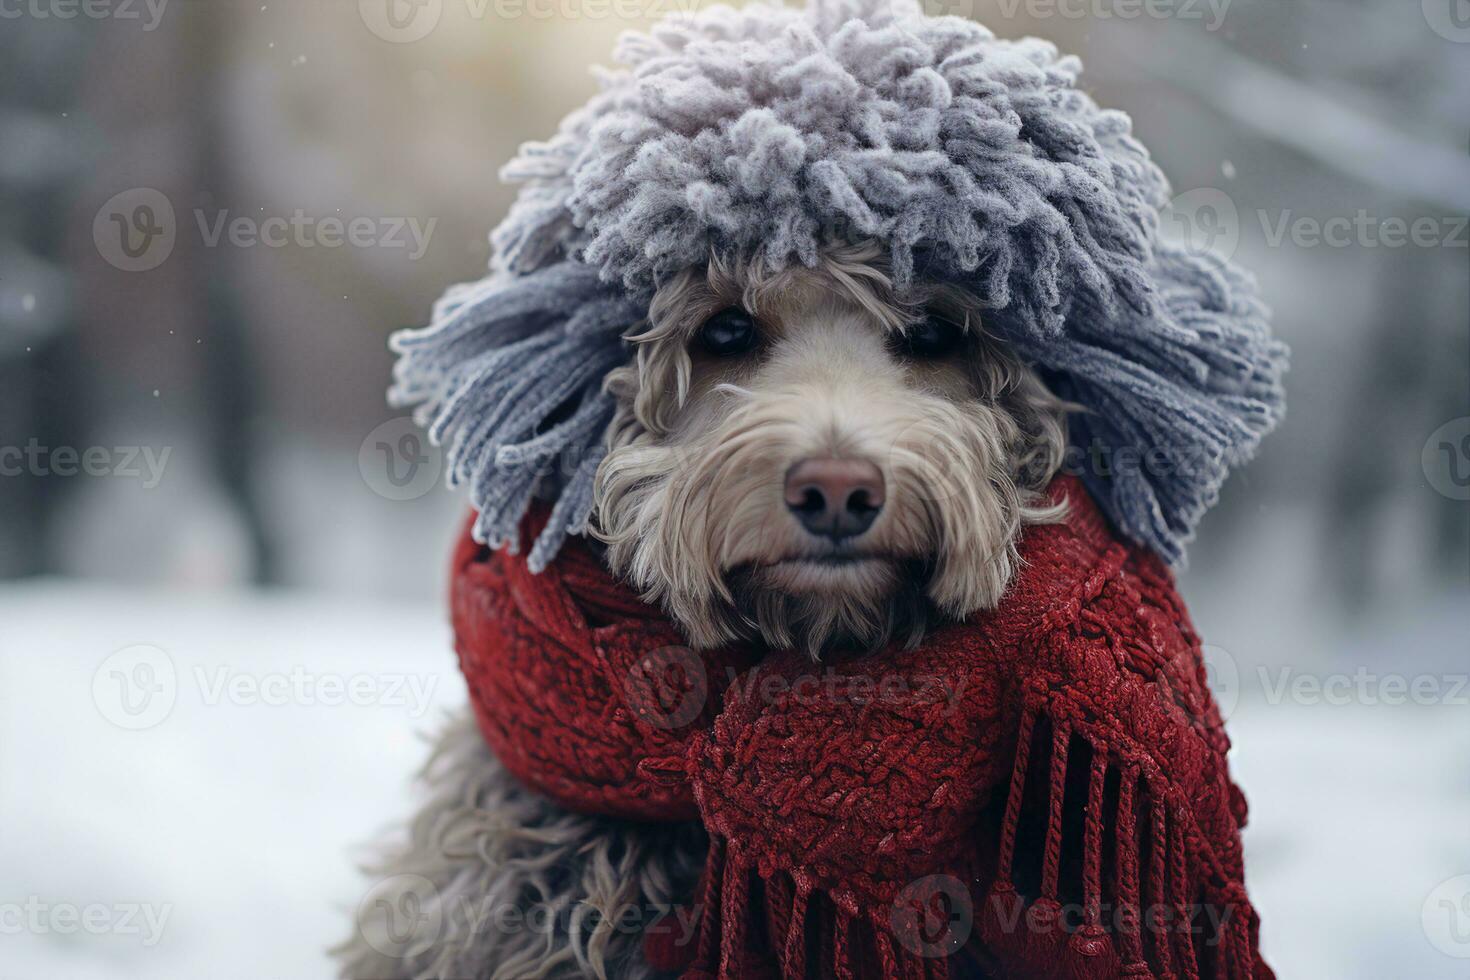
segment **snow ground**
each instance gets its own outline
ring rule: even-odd
[[[439,605],[254,594],[183,595],[46,583],[8,588],[0,603],[0,978],[198,978],[303,980],[331,975],[323,949],[344,936],[365,887],[353,868],[352,850],[409,810],[408,779],[425,754],[421,734],[464,698]],[[1470,934],[1447,929],[1470,923],[1470,897],[1440,884],[1470,870],[1470,708],[1274,704],[1247,689],[1231,720],[1236,774],[1254,805],[1247,843],[1252,890],[1264,918],[1267,955],[1283,978],[1467,978]]]

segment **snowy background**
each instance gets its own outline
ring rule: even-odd
[[[443,624],[443,569],[462,503],[438,486],[438,460],[383,403],[389,331],[419,322],[445,284],[478,276],[488,256],[485,234],[509,200],[493,174],[521,140],[542,137],[593,89],[585,70],[640,13],[685,3],[429,0],[417,7],[386,0],[97,0],[0,2],[0,978],[310,978],[330,975],[323,949],[344,936],[368,886],[352,869],[360,845],[407,811],[425,734],[464,699]],[[1252,802],[1248,867],[1269,958],[1284,978],[1470,978],[1470,263],[1470,7],[1465,0],[1150,0],[946,0],[1004,36],[1043,34],[1086,60],[1088,85],[1101,102],[1125,108],[1180,192],[1166,225],[1255,269],[1295,352],[1288,420],[1207,521],[1181,582],[1207,640],[1217,693],[1230,715],[1236,774]]]

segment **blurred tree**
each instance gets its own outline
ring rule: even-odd
[[[0,242],[0,445],[6,454],[0,461],[0,508],[10,519],[0,526],[0,577],[43,573],[54,570],[46,540],[59,503],[59,488],[33,470],[22,455],[28,447],[75,444],[80,425],[78,407],[73,399],[78,340],[72,298],[73,276],[64,259],[64,225],[58,221],[95,151],[91,136],[73,114],[81,65],[92,43],[76,22],[52,20],[31,31],[0,31]]]

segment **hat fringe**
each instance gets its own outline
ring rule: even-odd
[[[529,564],[539,572],[554,556],[567,535],[584,532],[592,509],[592,485],[615,406],[601,386],[606,373],[629,357],[620,335],[645,315],[648,302],[599,283],[595,270],[565,261],[524,276],[493,275],[482,282],[454,287],[436,306],[430,327],[396,333],[390,343],[400,355],[388,399],[396,406],[416,406],[415,419],[427,427],[433,443],[446,446],[449,486],[467,485],[478,514],[474,529],[476,539],[493,547],[520,548],[517,526],[538,490],[557,498],[552,518],[533,548]]]

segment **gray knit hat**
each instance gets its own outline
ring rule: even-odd
[[[876,240],[887,250],[899,290],[918,280],[960,282],[994,313],[989,322],[1062,396],[1088,408],[1070,421],[1075,467],[1120,530],[1175,562],[1232,467],[1246,460],[1282,415],[1286,348],[1273,338],[1250,277],[1226,262],[1158,239],[1158,212],[1170,198],[1167,182],[1120,112],[1100,109],[1076,84],[1082,65],[1041,40],[1005,41],[964,18],[925,16],[914,0],[815,0],[807,10],[755,5],[671,16],[647,34],[626,33],[615,54],[626,70],[600,73],[601,90],[547,142],[526,144],[501,175],[525,186],[493,238],[490,276],[448,291],[428,328],[396,334],[395,405],[418,405],[418,417],[447,448],[452,484],[465,483],[480,514],[475,535],[495,546],[518,546],[516,526],[537,491],[555,497],[554,515],[530,555],[533,568],[545,567],[567,536],[585,531],[613,400],[601,388],[606,373],[632,356],[622,337],[646,315],[651,294],[665,278],[716,253],[758,255],[773,266],[814,262],[820,245],[835,239]]]

